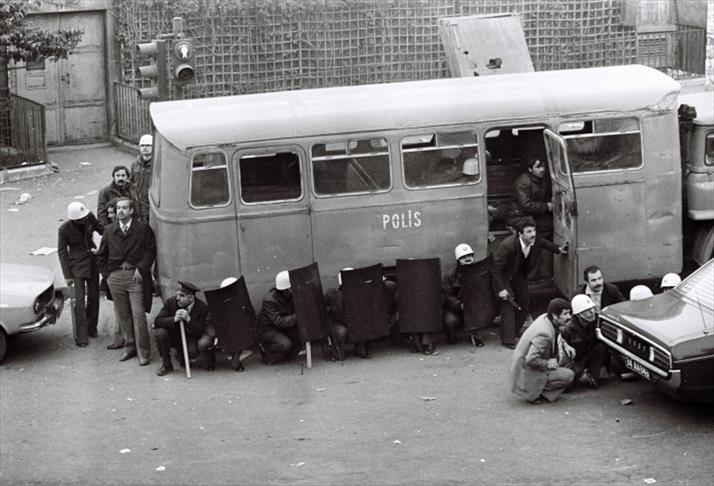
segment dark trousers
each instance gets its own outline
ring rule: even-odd
[[[576,380],[580,378],[586,370],[595,380],[599,379],[601,369],[605,364],[609,355],[606,347],[602,342],[598,342],[588,351],[581,354],[576,353],[574,369]]]
[[[89,330],[96,334],[98,321],[99,307],[99,276],[98,271],[94,269],[90,278],[86,279],[82,278],[73,278],[73,282],[75,296],[73,312],[74,314],[74,334],[75,342],[79,344],[87,344]]]
[[[521,309],[520,311],[516,310],[509,301],[502,301],[500,306],[501,314],[501,339],[502,343],[508,345],[515,344],[516,337],[529,313],[529,307],[530,301],[526,277],[522,275],[517,275],[511,278],[509,292]]]
[[[162,328],[153,330],[157,349],[162,359],[163,366],[172,367],[171,356],[171,348],[177,349],[179,356],[180,363],[184,360],[180,331],[169,330]],[[186,337],[189,359],[194,359],[198,357],[200,353],[204,353],[210,348],[211,340],[209,336],[205,335],[198,339],[193,336],[187,334]]]
[[[270,362],[274,362],[282,358],[291,358],[296,356],[302,348],[297,326],[294,327],[281,329],[280,330],[270,329],[265,330],[260,333],[259,341],[266,352],[266,361]]]

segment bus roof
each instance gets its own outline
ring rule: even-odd
[[[680,104],[685,104],[693,106],[696,108],[697,115],[694,121],[696,124],[703,125],[714,125],[714,91],[703,91],[679,96]]]
[[[673,109],[674,96],[681,89],[678,83],[661,72],[639,65],[622,66],[461,78],[455,78],[277,92],[152,103],[150,111],[156,130],[172,144],[181,150],[197,147],[266,140],[282,140],[296,137],[466,123],[476,121],[539,117],[549,115],[606,112],[627,112],[644,109]]]

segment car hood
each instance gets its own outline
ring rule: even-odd
[[[0,263],[0,301],[4,307],[9,306],[14,306],[19,303],[19,300],[28,299],[32,301],[50,286],[54,281],[54,273],[52,269],[43,266],[7,263]]]
[[[675,360],[698,356],[705,354],[714,354],[714,314],[711,309],[698,306],[682,299],[678,294],[670,291],[647,299],[636,301],[627,301],[612,305],[602,311],[602,316],[610,319],[651,339],[666,348],[670,349]]]

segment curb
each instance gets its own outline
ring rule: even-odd
[[[39,164],[11,169],[6,169],[0,170],[0,184],[48,175],[53,173],[54,171],[48,162],[47,163]]]

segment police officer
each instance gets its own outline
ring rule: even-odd
[[[464,324],[464,309],[462,279],[462,270],[464,266],[470,265],[475,262],[474,253],[471,247],[465,243],[461,243],[455,247],[454,253],[457,263],[453,270],[443,278],[442,289],[444,300],[443,322],[447,335],[447,339],[450,344],[457,343],[456,330]],[[474,345],[480,347],[484,345],[483,341],[477,337],[475,332],[471,332],[471,340]]]
[[[571,366],[575,374],[575,382],[582,380],[592,388],[597,388],[601,369],[605,364],[608,358],[607,349],[603,343],[598,340],[595,332],[597,313],[595,304],[589,296],[582,294],[572,297],[571,304],[573,316],[562,333],[565,340],[576,352]]]
[[[331,337],[334,341],[333,345],[341,358],[344,349],[344,345],[347,341],[349,332],[346,320],[344,305],[342,285],[342,278],[343,272],[347,272],[355,269],[349,267],[342,268],[337,276],[339,287],[328,290],[325,295],[326,304]],[[371,355],[368,350],[369,344],[365,341],[355,342],[355,354],[364,359],[370,359]]]
[[[681,279],[679,275],[675,273],[669,273],[664,275],[661,282],[660,287],[661,291],[664,292],[670,290],[676,286],[681,283]]]
[[[157,372],[157,376],[163,376],[174,370],[171,358],[171,347],[178,351],[180,364],[185,367],[182,341],[180,331],[180,323],[183,322],[189,359],[195,359],[201,353],[205,353],[211,345],[211,338],[205,334],[208,312],[208,306],[201,300],[196,298],[196,294],[199,290],[196,286],[188,282],[178,282],[178,289],[175,296],[168,298],[154,321],[154,335],[157,349],[162,359],[162,365]],[[208,370],[213,369],[211,361],[205,359]]]
[[[129,179],[136,191],[138,200],[138,212],[140,217],[145,223],[149,224],[149,203],[148,194],[151,183],[152,169],[153,143],[153,137],[149,134],[145,134],[140,138],[139,145],[140,154],[131,166],[131,170]]]
[[[281,271],[276,275],[275,286],[268,291],[264,298],[258,320],[259,343],[262,351],[264,364],[273,364],[281,360],[296,357],[301,349],[301,342],[299,336],[290,280],[288,271]]]
[[[58,254],[63,274],[67,284],[74,287],[75,296],[73,309],[75,326],[74,333],[76,345],[80,347],[88,346],[88,336],[97,337],[97,328],[99,308],[99,269],[94,252],[96,248],[92,237],[95,230],[101,234],[103,230],[94,215],[81,202],[71,202],[67,209],[68,221],[62,224],[58,231]]]
[[[644,285],[635,285],[630,291],[629,297],[631,301],[642,300],[653,296],[652,290],[648,287]]]

